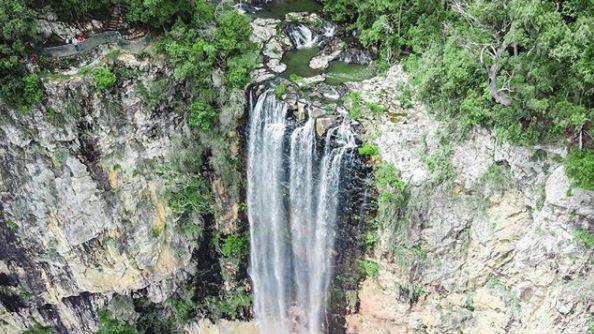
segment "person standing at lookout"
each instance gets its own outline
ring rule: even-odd
[[[81,51],[80,43],[78,39],[78,37],[77,39],[76,37],[72,39],[72,44],[74,45],[75,49],[77,52]]]

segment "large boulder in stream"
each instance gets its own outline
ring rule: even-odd
[[[341,116],[337,115],[328,115],[330,116],[320,117],[316,118],[315,123],[315,128],[317,136],[321,137],[325,136],[324,135],[329,129],[334,127],[340,123]]]

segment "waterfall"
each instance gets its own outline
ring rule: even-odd
[[[290,334],[287,316],[289,285],[289,246],[286,241],[287,222],[283,199],[283,190],[281,186],[284,178],[283,157],[283,144],[286,127],[286,119],[287,107],[285,103],[277,101],[271,92],[266,92],[258,100],[251,113],[249,135],[248,166],[247,170],[248,180],[247,198],[248,204],[248,218],[250,222],[251,260],[250,275],[252,279],[254,291],[254,312],[259,319],[262,333],[271,333]]]
[[[299,125],[288,115],[286,103],[277,100],[271,89],[258,97],[250,96],[250,113],[248,147],[248,186],[247,199],[251,238],[251,260],[250,273],[254,289],[254,312],[262,334],[276,334],[297,333],[318,334],[327,332],[325,320],[328,291],[332,276],[334,246],[341,191],[341,170],[351,161],[347,158],[356,147],[355,136],[347,119],[328,130],[325,138],[316,140],[315,119],[311,117]]]
[[[327,24],[324,26],[323,33],[324,37],[329,38],[331,38],[335,36],[336,28],[337,27],[331,24]]]
[[[299,24],[294,27],[289,31],[289,35],[294,45],[297,49],[301,49],[308,48],[315,46],[319,41],[319,36],[314,33],[310,28],[303,24]]]

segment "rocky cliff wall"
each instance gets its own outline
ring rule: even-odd
[[[171,79],[170,72],[162,61],[148,60],[124,53],[114,62],[118,84],[106,90],[96,89],[92,77],[75,69],[44,80],[46,95],[44,102],[29,114],[23,115],[3,109],[0,125],[0,320],[2,333],[19,333],[38,324],[52,326],[58,333],[94,333],[97,329],[97,312],[117,299],[131,300],[141,298],[151,303],[162,303],[181,291],[190,293],[198,266],[231,267],[226,277],[212,283],[222,289],[223,280],[228,280],[226,288],[231,290],[238,266],[228,263],[217,253],[207,254],[213,247],[199,248],[203,242],[209,245],[221,235],[236,232],[240,226],[239,210],[240,192],[227,188],[219,169],[215,165],[216,153],[191,132],[182,113],[177,112],[176,105],[185,99],[183,86]],[[170,203],[171,197],[187,180],[186,175],[192,173],[205,175],[214,192],[214,216],[180,214]],[[243,112],[244,94],[240,91],[224,102],[221,116],[232,133]],[[221,144],[219,151],[238,150],[239,142],[237,136]],[[211,276],[201,276],[206,285]]]
[[[558,147],[516,147],[498,142],[490,132],[477,129],[462,137],[446,123],[439,121],[417,102],[407,109],[401,94],[407,87],[407,77],[400,66],[393,66],[385,76],[349,86],[360,93],[363,99],[388,106],[388,113],[380,117],[372,116],[361,121],[367,129],[368,140],[379,147],[381,159],[396,166],[407,184],[408,200],[401,215],[385,222],[379,232],[380,239],[371,258],[379,264],[379,275],[363,282],[358,294],[360,308],[348,320],[350,333],[585,333],[594,309],[594,282],[592,250],[576,237],[576,229],[594,230],[594,193],[571,188],[560,159],[567,151]]]

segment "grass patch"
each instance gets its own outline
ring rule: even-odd
[[[346,104],[349,114],[352,119],[357,119],[361,117],[363,115],[362,112],[361,106],[362,102],[361,94],[356,91],[352,91],[345,95],[344,100]]]
[[[577,229],[574,233],[574,237],[582,244],[587,248],[591,248],[594,247],[594,234],[585,229]]]
[[[96,334],[136,334],[138,333],[135,327],[127,323],[113,318],[111,312],[105,309],[99,311],[99,329]]]
[[[36,326],[23,332],[22,334],[52,334],[53,332],[52,328],[48,326],[36,325]]]

